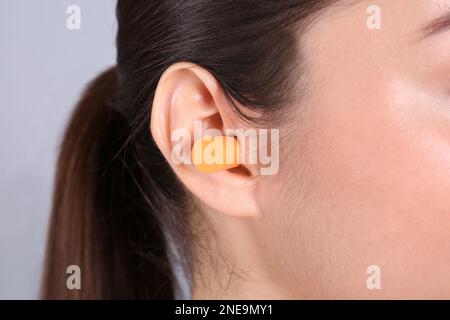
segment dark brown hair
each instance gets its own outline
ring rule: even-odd
[[[117,65],[103,73],[90,84],[76,107],[64,136],[57,167],[42,296],[48,299],[78,298],[87,299],[123,298],[128,299],[174,299],[175,282],[168,240],[181,252],[181,263],[189,275],[191,240],[187,192],[176,178],[152,139],[149,128],[151,103],[160,77],[169,66],[180,61],[192,62],[204,68],[217,78],[227,95],[250,110],[255,110],[262,115],[259,120],[266,119],[288,103],[294,77],[289,73],[300,59],[297,53],[298,31],[314,13],[329,4],[330,0],[150,0],[119,0],[117,6],[118,31],[117,40]],[[66,286],[66,268],[70,265],[79,265],[82,273],[82,289],[70,291]],[[248,120],[245,110],[234,109]]]

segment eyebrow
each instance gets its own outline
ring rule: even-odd
[[[435,34],[450,30],[450,11],[447,12],[447,13],[440,17],[436,19],[426,26],[423,31],[424,31],[424,38],[427,37],[431,36]]]

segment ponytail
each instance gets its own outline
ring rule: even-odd
[[[121,93],[117,68],[113,67],[100,75],[89,85],[74,112],[64,136],[58,160],[47,250],[47,255],[42,293],[43,299],[171,299],[174,295],[172,275],[162,228],[154,212],[158,207],[150,197],[145,196],[153,190],[143,190],[141,183],[143,175],[139,161],[135,159],[132,146],[128,146],[131,131],[125,117],[114,108],[115,98]],[[68,277],[67,268],[72,265],[80,266],[81,275],[81,290],[70,290],[66,284]],[[145,184],[155,188],[156,183],[151,182]]]

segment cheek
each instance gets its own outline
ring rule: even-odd
[[[348,103],[324,106],[317,116],[314,138],[309,149],[316,177],[322,178],[324,189],[328,189],[331,197],[329,201],[368,206],[389,211],[407,211],[428,215],[430,209],[445,211],[450,215],[450,128],[450,110],[445,110],[445,99],[441,100],[438,96],[429,95],[396,85],[387,87],[379,94],[369,92],[363,98],[349,92],[348,100],[340,98]],[[442,111],[447,111],[447,117]]]
[[[384,266],[386,277],[390,277],[391,289],[398,285],[398,290],[402,290],[401,281],[408,276],[421,276],[424,284],[433,284],[444,289],[449,283],[436,281],[432,271],[450,269],[450,107],[446,95],[423,90],[406,81],[387,77],[369,80],[374,84],[371,90],[363,90],[357,86],[353,90],[335,91],[323,95],[311,120],[313,126],[305,158],[309,159],[309,170],[305,171],[302,179],[309,181],[314,188],[308,205],[318,212],[312,222],[317,230],[324,230],[323,237],[332,244],[322,258],[327,260],[326,256],[333,256],[346,269],[358,273],[370,264],[377,263]],[[354,277],[342,274],[341,278],[351,281]],[[352,259],[345,259],[350,254]]]
[[[419,85],[412,81],[398,79],[394,79],[389,88],[389,112],[387,116],[392,123],[391,127],[395,130],[403,150],[408,153],[404,167],[415,173],[407,180],[410,192],[423,199],[422,207],[445,212],[450,216],[450,104],[449,96],[443,91]],[[403,172],[399,167],[397,172]],[[414,202],[411,198],[408,202]]]

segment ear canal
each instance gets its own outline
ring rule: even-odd
[[[239,143],[237,137],[225,136],[209,136],[207,135],[195,141],[191,154],[193,163],[200,172],[207,173],[211,173],[224,170],[228,170],[239,166]]]

